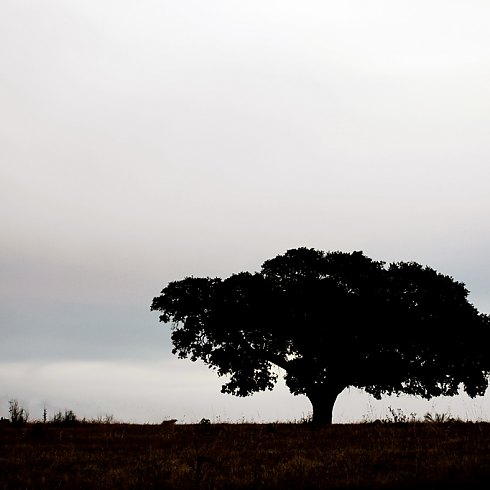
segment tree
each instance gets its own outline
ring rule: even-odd
[[[274,387],[280,367],[284,372],[286,385],[294,395],[305,394],[313,406],[313,422],[321,424],[331,423],[333,406],[338,395],[348,386],[360,388],[380,399],[382,394],[411,394],[427,398],[457,394],[461,386],[469,396],[483,395],[487,388],[490,371],[490,317],[481,313],[467,300],[468,292],[464,284],[415,262],[386,263],[370,259],[361,252],[325,252],[299,247],[264,262],[260,272],[235,274],[226,279],[189,277],[169,283],[152,302],[151,309],[161,312],[160,321],[172,324],[173,353],[193,361],[200,359],[228,380],[222,387],[222,392],[243,396]]]

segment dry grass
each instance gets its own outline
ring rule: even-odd
[[[294,489],[415,488],[419,489],[490,488],[490,424],[461,422],[441,423],[418,422],[397,424],[377,423],[338,425],[322,428],[298,424],[221,424],[171,425],[84,424],[74,427],[59,427],[34,423],[23,428],[0,427],[0,489],[144,489],[165,488],[200,489],[253,489],[257,488]]]

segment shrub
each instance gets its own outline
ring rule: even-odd
[[[454,422],[455,420],[454,418],[447,414],[441,413],[430,414],[429,412],[424,415],[424,420],[425,422],[434,423],[445,423]]]
[[[80,423],[75,414],[72,410],[65,410],[64,413],[60,411],[56,413],[53,417],[51,421],[52,424],[56,425],[71,426],[76,425]]]
[[[17,427],[24,426],[27,422],[29,417],[29,413],[25,408],[21,407],[17,399],[13,399],[9,401],[9,407],[10,421],[12,425]]]

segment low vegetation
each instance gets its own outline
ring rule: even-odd
[[[195,424],[180,425],[169,419],[158,425],[116,423],[112,418],[87,421],[79,420],[70,410],[42,422],[27,422],[19,427],[9,422],[0,424],[0,489],[151,489],[155,488],[196,489],[322,489],[326,488],[361,489],[415,488],[420,489],[469,489],[490,488],[490,424],[457,421],[446,416],[434,415],[426,416],[425,421],[417,421],[412,417],[403,417],[399,411],[392,411],[390,417],[380,421],[319,427],[306,423],[241,424],[212,423],[206,418]]]

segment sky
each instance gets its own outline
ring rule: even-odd
[[[235,272],[259,270],[263,261],[302,245],[326,251],[361,251],[377,261],[418,261],[467,284],[469,299],[481,312],[490,313],[490,216],[490,129],[490,4],[482,0],[344,0],[338,1],[294,0],[178,0],[1,0],[0,13],[0,415],[8,416],[8,399],[19,399],[34,419],[67,408],[88,419],[112,414],[116,419],[143,423],[175,418],[182,422],[210,420],[300,420],[312,411],[307,398],[291,396],[281,382],[275,390],[243,399],[219,393],[220,379],[202,364],[176,359],[171,353],[170,331],[148,307],[167,282],[193,276],[226,277]],[[334,410],[334,423],[381,417],[392,407],[408,413],[444,412],[469,419],[490,419],[490,393],[472,400],[465,396],[423,402],[412,397],[385,398],[379,402],[353,388],[341,394]]]

